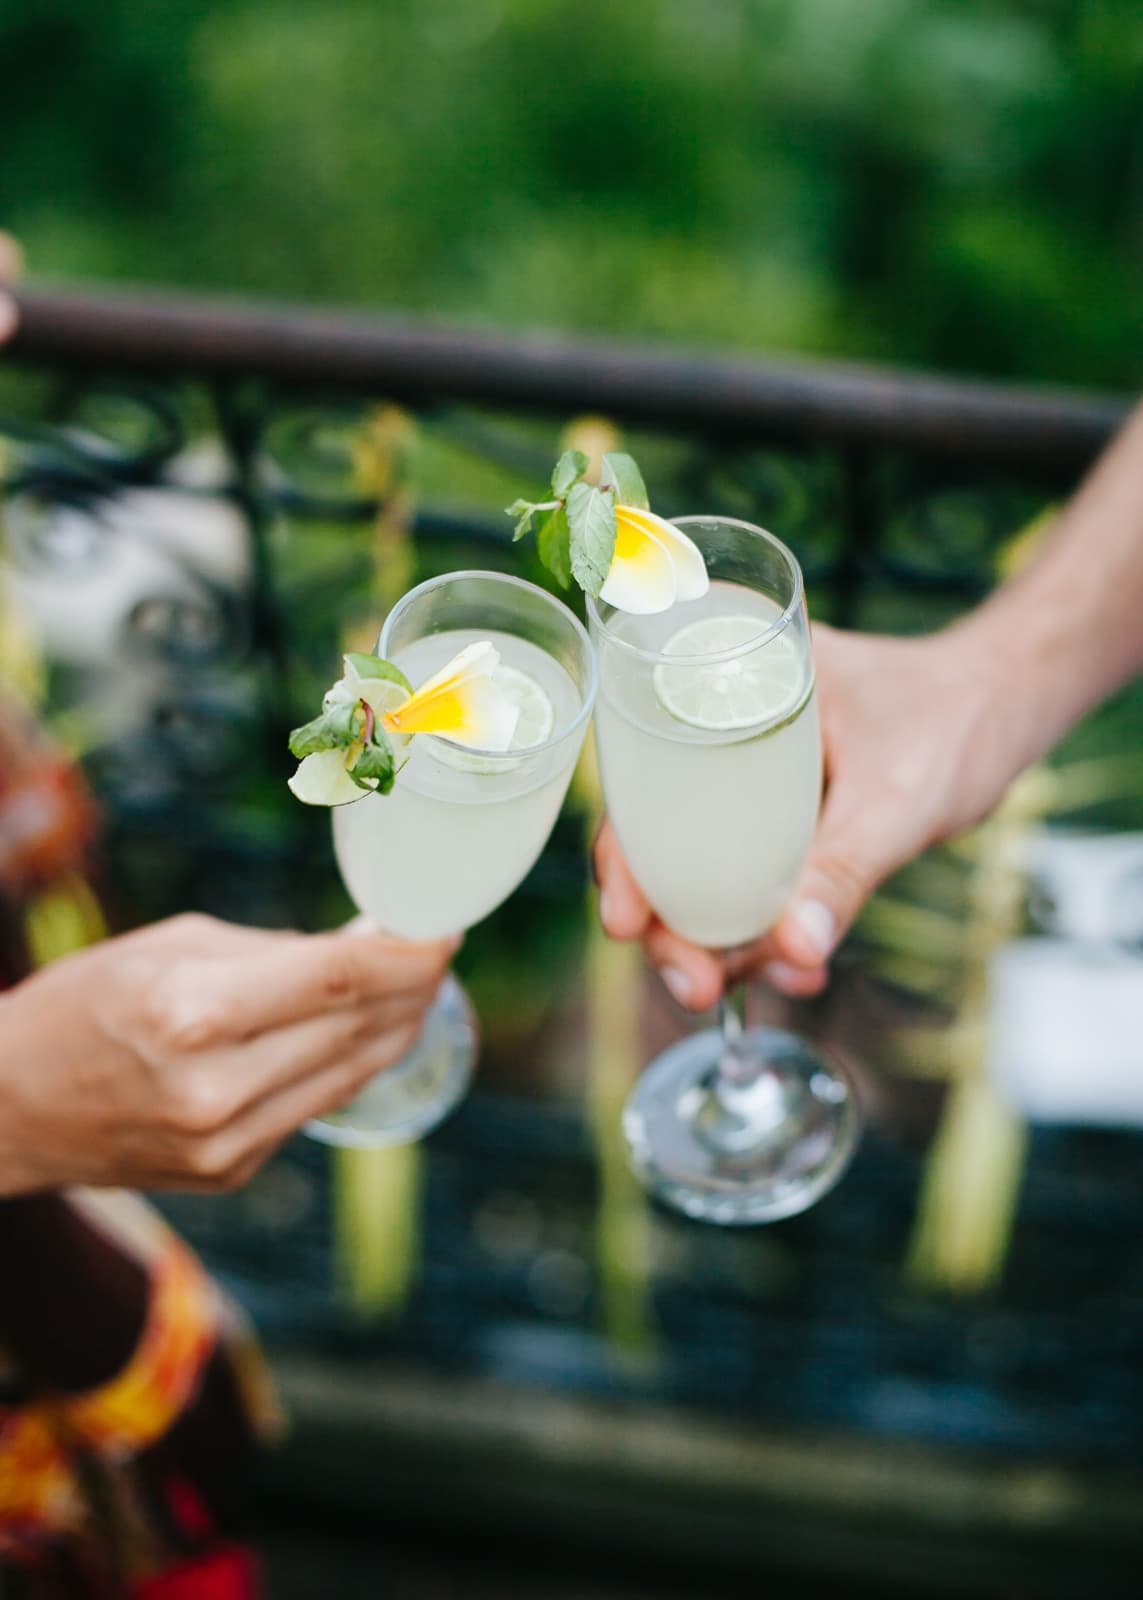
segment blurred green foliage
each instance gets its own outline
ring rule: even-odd
[[[24,237],[34,270],[45,275],[145,281],[389,307],[448,317],[902,361],[1073,383],[1135,386],[1143,353],[1143,7],[1131,0],[476,0],[328,0],[313,8],[276,0],[100,0],[7,0],[1,11],[0,221]]]

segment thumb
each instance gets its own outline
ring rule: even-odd
[[[799,968],[820,969],[830,957],[872,892],[911,852],[903,830],[877,807],[866,805],[853,810],[828,803],[789,906],[769,936],[770,949],[777,960]]]

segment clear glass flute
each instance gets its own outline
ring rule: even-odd
[[[509,897],[539,857],[561,808],[594,704],[598,667],[587,632],[567,607],[544,590],[517,578],[493,572],[462,571],[427,581],[406,594],[387,617],[377,654],[399,665],[414,685],[422,683],[472,641],[489,639],[501,654],[497,674],[521,705],[516,737],[509,752],[472,750],[435,736],[418,735],[389,796],[367,796],[333,811],[334,848],[344,881],[358,909],[382,930],[413,939],[436,938],[469,929]],[[457,1104],[469,1085],[476,1054],[476,1032],[471,1007],[455,979],[448,977],[410,1055],[367,1085],[347,1107],[306,1124],[311,1136],[331,1144],[369,1146],[407,1142],[429,1131]]]
[[[712,582],[707,596],[654,616],[631,616],[591,599],[588,617],[601,668],[596,737],[607,812],[632,871],[658,916],[684,938],[721,951],[748,944],[773,925],[788,902],[814,832],[822,781],[821,745],[802,574],[793,554],[767,531],[733,519],[695,515],[677,521],[702,552]],[[791,1033],[771,1028],[745,1028],[728,1000],[717,1028],[690,1035],[663,1053],[642,1074],[625,1109],[624,1126],[634,1168],[650,1191],[692,1217],[724,1224],[766,1223],[805,1210],[838,1181],[856,1145],[860,1120],[851,1087],[835,1063]]]

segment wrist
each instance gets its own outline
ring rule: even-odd
[[[1011,778],[1043,757],[1104,691],[1099,678],[1098,632],[1085,625],[1062,596],[1037,592],[1033,584],[1012,583],[1002,588],[969,615],[947,629],[944,637],[979,683],[987,716]]]

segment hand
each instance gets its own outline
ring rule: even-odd
[[[216,1190],[239,1186],[302,1122],[349,1100],[371,1076],[393,1065],[413,1045],[456,942],[411,943],[368,931],[307,936],[235,927],[208,917],[188,914],[67,957],[0,997],[0,1194],[73,1184]]]
[[[0,230],[0,344],[4,343],[15,331],[18,321],[17,307],[11,295],[5,292],[6,287],[19,277],[22,269],[22,253],[14,238]]]
[[[657,920],[631,874],[606,821],[595,846],[603,925],[615,939],[639,939],[678,1002],[696,1011],[715,1004],[727,983],[759,971],[774,988],[793,996],[812,995],[826,985],[828,959],[872,890],[895,869],[933,843],[978,822],[996,804],[1015,771],[1005,694],[993,685],[994,666],[974,635],[953,629],[919,640],[847,634],[819,624],[814,630],[814,649],[825,758],[826,793],[818,828],[790,906],[778,924],[747,950],[720,955],[688,943]]]

